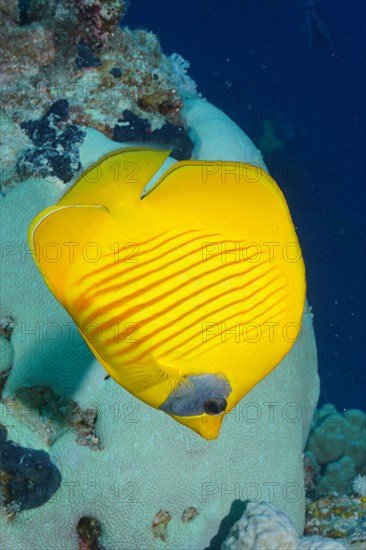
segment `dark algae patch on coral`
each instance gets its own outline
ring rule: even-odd
[[[61,482],[61,474],[58,468],[51,461],[49,454],[45,451],[22,447],[11,440],[7,440],[7,433],[5,428],[1,426],[0,435],[0,472],[1,502],[5,509],[8,518],[20,511],[38,507],[46,503],[56,492],[60,486]]]
[[[104,550],[104,548],[99,541],[99,540],[102,535],[102,528],[99,521],[95,518],[86,516],[80,518],[77,524],[76,529],[79,540],[79,550]]]
[[[118,142],[150,142],[172,148],[171,156],[177,160],[186,160],[191,158],[193,148],[193,144],[187,133],[186,129],[182,126],[178,126],[167,122],[159,129],[152,131],[147,120],[140,118],[128,110],[123,111],[123,117],[119,120],[114,129],[113,139]]]
[[[59,178],[65,183],[70,181],[81,167],[79,155],[79,147],[85,138],[85,131],[81,128],[66,122],[69,117],[68,104],[67,100],[61,99],[52,104],[44,116],[37,120],[29,120],[21,123],[21,127],[33,143],[33,147],[27,149],[17,162],[18,175],[23,179],[34,174],[44,177],[51,175]]]

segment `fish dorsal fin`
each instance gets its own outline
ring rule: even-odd
[[[76,180],[72,186],[58,202],[58,206],[85,205],[103,205],[110,211],[116,210],[121,204],[130,204],[134,201],[140,200],[140,196],[143,189],[167,158],[171,151],[149,148],[123,148],[111,152],[100,159],[84,171]]]
[[[181,182],[184,186],[184,191],[188,194],[191,187],[195,194],[200,191],[197,183],[204,187],[208,197],[216,194],[218,189],[220,195],[224,197],[226,191],[234,186],[238,188],[238,184],[249,183],[256,184],[254,183],[263,184],[271,189],[281,201],[286,202],[282,192],[277,184],[269,174],[259,167],[251,164],[229,161],[199,161],[190,160],[178,162],[165,171],[162,175],[144,194],[144,198],[149,196],[160,186],[163,193],[167,192],[166,187],[169,181],[173,181],[176,190]]]
[[[297,241],[290,214],[285,198],[281,190],[271,176],[259,167],[245,163],[226,161],[182,161],[170,167],[145,194],[143,199],[149,203],[150,207],[157,208],[164,212],[169,210],[171,204],[178,204],[187,225],[192,224],[191,216],[195,216],[193,206],[201,210],[200,220],[203,225],[208,221],[218,219],[222,227],[226,226],[228,232],[237,231],[237,227],[243,227],[243,220],[248,228],[252,227],[271,236],[274,228],[280,224],[284,228],[280,232],[284,233],[289,229],[288,238],[292,238]],[[284,219],[289,223],[283,224]]]
[[[34,219],[28,231],[28,239],[29,247],[38,266],[49,288],[72,314],[68,298],[68,290],[75,279],[87,273],[94,264],[92,254],[98,253],[99,243],[103,245],[103,229],[110,220],[110,214],[104,206],[79,205],[77,206],[56,206],[45,209]],[[96,224],[99,229],[98,242],[93,242],[93,229]]]

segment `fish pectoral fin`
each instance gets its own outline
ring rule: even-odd
[[[28,239],[29,247],[38,266],[49,288],[66,307],[65,298],[65,289],[78,278],[89,271],[91,266],[95,266],[94,257],[101,248],[100,232],[108,224],[110,217],[107,209],[102,206],[78,205],[80,206],[56,206],[45,209],[34,219],[28,231]],[[94,231],[97,226],[98,234]]]
[[[169,393],[180,384],[184,384],[185,378],[175,369],[157,362],[151,355],[145,357],[140,359],[133,365],[124,372],[123,379],[133,384],[135,390],[143,392],[155,386],[159,386],[164,393]]]

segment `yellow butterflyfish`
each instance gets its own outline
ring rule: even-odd
[[[169,151],[146,148],[119,149],[105,156],[82,173],[57,204],[42,211],[29,227],[29,244],[37,264],[50,290],[71,315],[91,350],[114,379],[133,395],[155,408],[161,410],[207,439],[218,437],[223,418],[248,392],[276,366],[291,348],[299,332],[305,299],[305,272],[301,251],[285,198],[274,180],[258,167],[238,162],[184,161],[175,163],[147,189],[147,185],[169,156]]]

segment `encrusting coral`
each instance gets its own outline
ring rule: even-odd
[[[122,0],[77,0],[74,3],[69,1],[69,5],[75,5],[77,17],[79,22],[78,29],[78,35],[79,41],[84,42],[97,50],[103,48],[108,40],[113,37],[118,24],[122,17],[125,9],[125,2]]]
[[[353,495],[342,496],[328,495],[308,504],[306,514],[305,535],[318,535],[326,537],[341,538],[346,540],[349,548],[353,550],[361,548],[355,545],[363,544],[362,548],[365,548],[366,538],[366,498]]]
[[[246,506],[244,513],[231,529],[229,535],[221,547],[221,550],[314,550],[340,550],[348,548],[345,543],[337,540],[315,536],[305,537],[301,536],[299,537],[292,523],[286,515],[267,502],[249,502]]]

